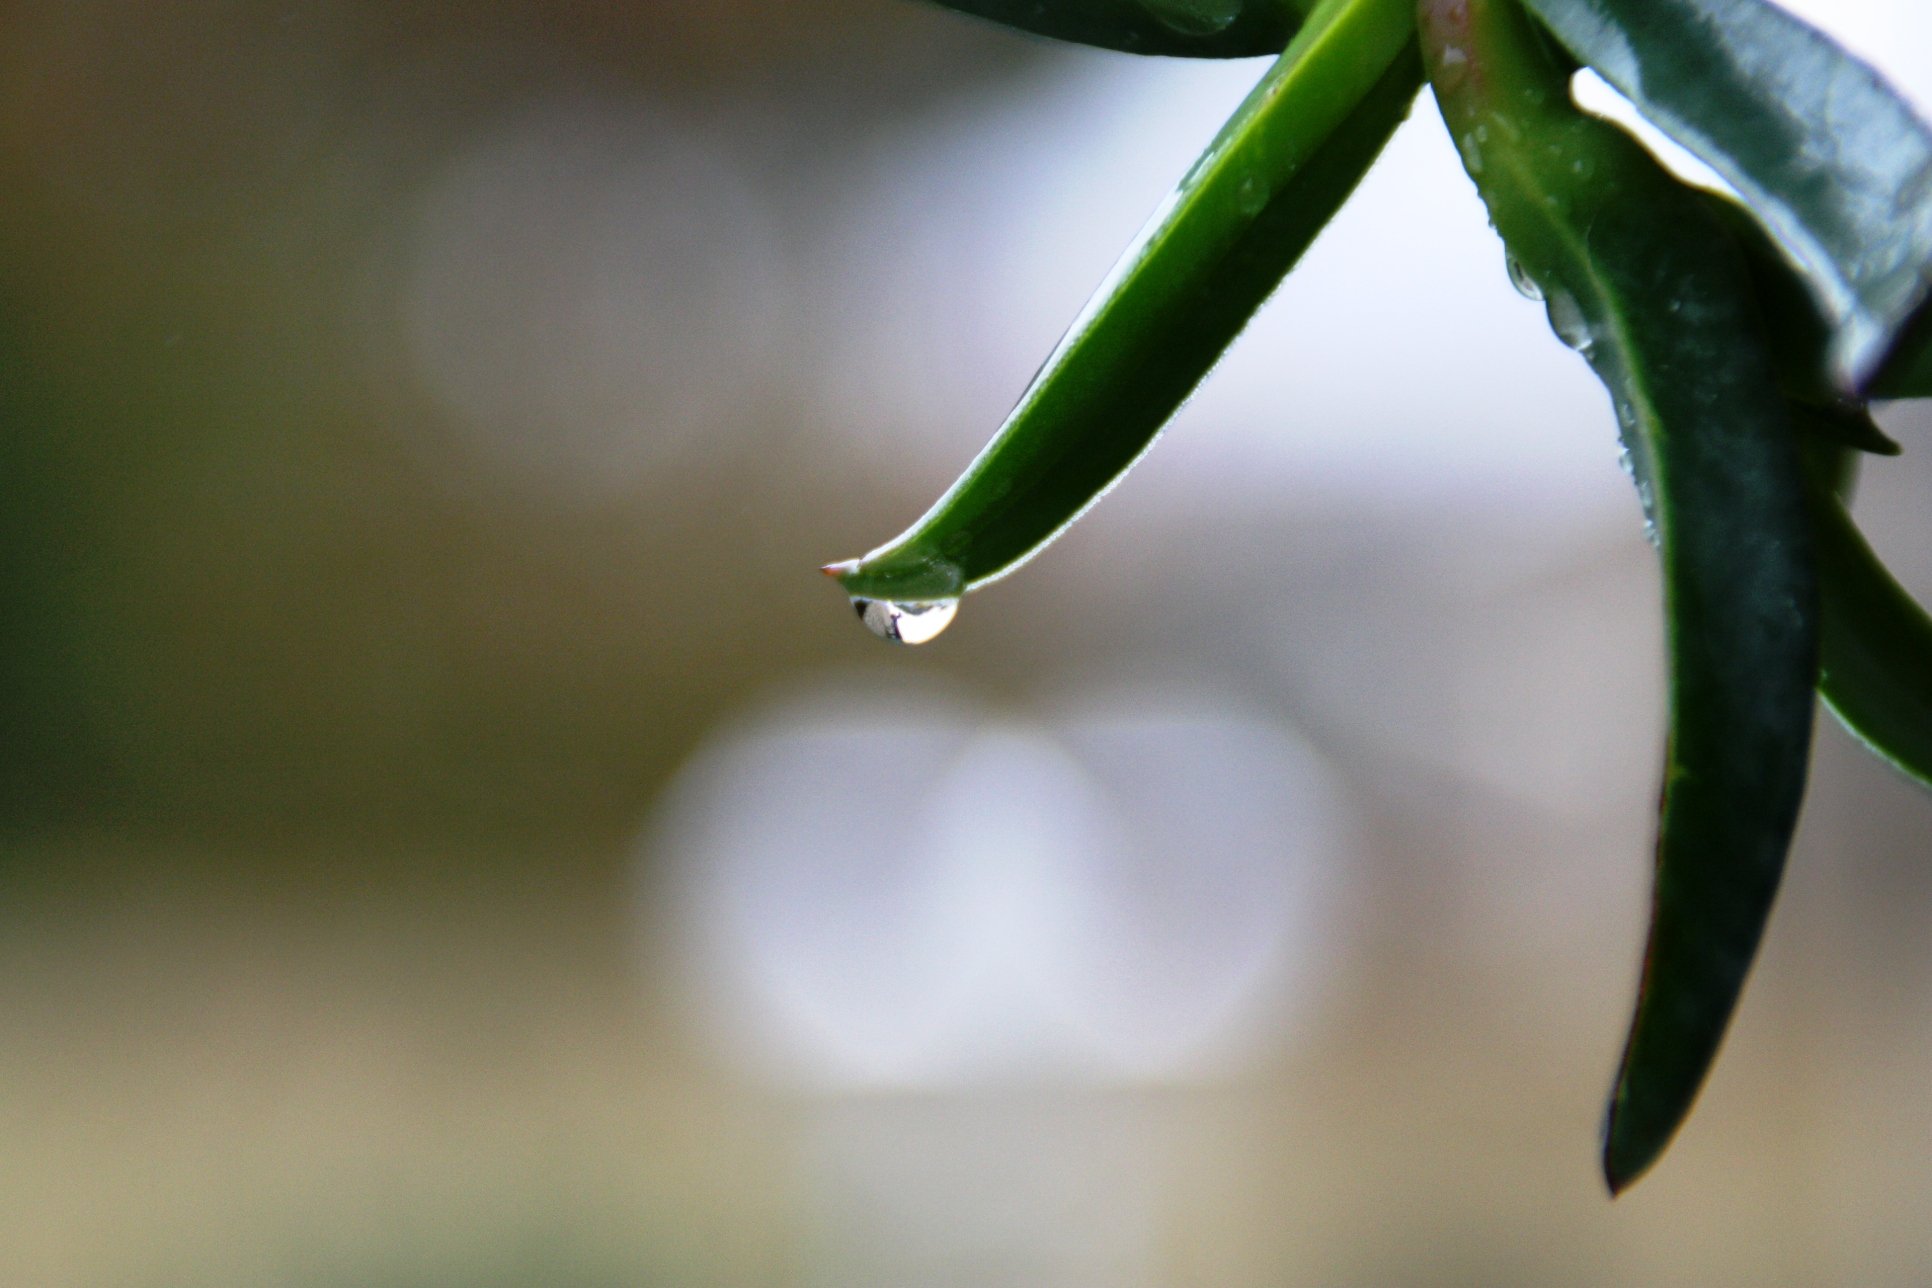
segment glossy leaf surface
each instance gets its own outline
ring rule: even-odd
[[[1817,612],[1802,470],[1742,255],[1715,216],[1620,129],[1577,112],[1568,98],[1568,75],[1512,0],[1421,0],[1423,46],[1442,113],[1511,253],[1543,290],[1557,333],[1582,350],[1611,394],[1662,560],[1670,666],[1670,714],[1651,921],[1643,978],[1605,1125],[1604,1170],[1613,1192],[1652,1164],[1685,1118],[1722,1040],[1774,900],[1804,786],[1817,662]]]
[[[943,6],[1014,28],[1060,40],[1134,53],[1188,57],[1233,58],[1280,54],[1295,33],[1308,0],[936,0]]]
[[[1634,102],[1655,124],[1729,180],[1801,264],[1833,323],[1832,370],[1841,387],[1861,388],[1883,362],[1895,339],[1923,298],[1932,264],[1932,135],[1901,97],[1872,70],[1818,31],[1764,0],[1524,0],[1572,53]]]
[[[1065,529],[1133,464],[1347,198],[1406,113],[1420,83],[1410,0],[1327,0],[1215,139],[1057,347],[996,436],[932,510],[894,541],[853,562],[828,568],[854,596],[903,602],[949,598],[1008,573]]]

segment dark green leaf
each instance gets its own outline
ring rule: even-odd
[[[1786,405],[1795,427],[1804,434],[1833,444],[1880,456],[1900,455],[1900,445],[1881,431],[1863,405],[1849,402],[1823,405],[1791,400]]]
[[[1287,0],[936,0],[947,7],[1025,31],[1066,41],[1142,54],[1214,58],[1232,58],[1280,54],[1302,20],[1304,4]]]
[[[1713,193],[1701,193],[1707,209],[1719,220],[1743,255],[1777,372],[1777,380],[1798,429],[1836,444],[1882,456],[1898,455],[1900,446],[1877,428],[1865,403],[1840,396],[1828,375],[1827,354],[1832,329],[1795,270],[1749,213],[1729,199]]]
[[[1922,306],[1906,326],[1884,364],[1868,386],[1868,392],[1872,397],[1896,399],[1932,397],[1932,307]]]
[[[1643,980],[1606,1122],[1604,1166],[1612,1190],[1620,1190],[1655,1161],[1687,1114],[1728,1025],[1775,896],[1804,785],[1817,662],[1817,611],[1802,472],[1743,255],[1699,196],[1675,182],[1622,130],[1576,112],[1567,95],[1567,75],[1511,0],[1424,0],[1420,31],[1442,113],[1511,253],[1544,291],[1555,330],[1583,352],[1611,394],[1662,560],[1670,666],[1670,722],[1656,858],[1655,892]]]
[[[1633,101],[1648,118],[1730,181],[1803,267],[1834,326],[1833,371],[1842,388],[1859,388],[1873,375],[1925,294],[1932,263],[1932,134],[1897,93],[1872,70],[1818,31],[1763,0],[1524,0],[1573,54]]]
[[[855,597],[904,601],[949,598],[1007,573],[1059,534],[1132,465],[1350,194],[1408,109],[1420,82],[1410,0],[1327,0],[1186,176],[1139,244],[1127,255],[1047,361],[1000,431],[935,507],[906,533],[858,560],[829,568]]]
[[[1932,788],[1932,619],[1893,578],[1863,538],[1833,488],[1821,477],[1812,492],[1814,538],[1821,591],[1823,646],[1819,690],[1826,703],[1848,730],[1872,751],[1921,784]]]

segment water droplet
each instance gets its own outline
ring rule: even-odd
[[[1240,15],[1247,0],[1143,0],[1144,7],[1161,23],[1177,33],[1193,36],[1210,36],[1226,30]]]
[[[1542,290],[1514,254],[1506,252],[1506,267],[1510,282],[1519,294],[1530,300],[1540,302],[1545,298]]]
[[[1469,133],[1461,133],[1456,136],[1456,144],[1467,172],[1472,176],[1480,175],[1484,166],[1478,141],[1474,135]]]
[[[1267,184],[1258,176],[1251,173],[1243,178],[1238,186],[1236,194],[1236,205],[1239,212],[1245,216],[1252,217],[1258,215],[1266,206],[1270,194]]]
[[[1617,399],[1616,407],[1621,445],[1619,464],[1635,486],[1644,517],[1644,536],[1654,548],[1661,544],[1656,518],[1654,490],[1647,446],[1641,438],[1635,408],[1625,400]]]
[[[1453,89],[1461,84],[1466,78],[1468,70],[1468,56],[1464,49],[1451,43],[1442,47],[1436,58],[1435,81],[1445,89]]]
[[[855,597],[851,601],[859,618],[872,633],[890,642],[911,645],[925,644],[944,631],[954,618],[958,605],[957,598],[925,602],[903,602]]]
[[[1547,297],[1546,310],[1551,328],[1562,342],[1586,356],[1593,346],[1595,338],[1589,323],[1575,297],[1567,292],[1558,290]]]

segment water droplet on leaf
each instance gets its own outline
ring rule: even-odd
[[[1467,133],[1456,134],[1456,144],[1467,172],[1473,177],[1481,174],[1483,167],[1482,156],[1478,141],[1473,134]]]
[[[872,633],[890,642],[911,645],[926,643],[944,631],[954,618],[958,605],[957,599],[922,602],[903,602],[855,597],[851,601],[859,618]]]
[[[1515,255],[1506,253],[1506,267],[1510,282],[1519,294],[1530,300],[1541,302],[1544,298],[1543,291]]]
[[[1241,214],[1250,217],[1257,215],[1265,208],[1270,194],[1266,183],[1257,175],[1251,173],[1243,178],[1238,186],[1236,194],[1236,205]]]
[[[1636,410],[1626,401],[1619,399],[1616,404],[1621,444],[1618,463],[1636,487],[1644,518],[1644,537],[1654,547],[1660,546],[1660,535],[1657,521],[1655,496],[1648,451],[1640,435]]]
[[[1550,326],[1560,340],[1571,348],[1587,355],[1594,344],[1594,334],[1575,296],[1559,290],[1549,296],[1546,302],[1546,310]]]

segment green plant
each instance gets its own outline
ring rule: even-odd
[[[1129,467],[1349,195],[1426,82],[1524,286],[1543,299],[1553,331],[1588,361],[1609,392],[1662,571],[1672,678],[1652,917],[1639,996],[1606,1116],[1603,1167],[1613,1193],[1651,1166],[1684,1119],[1716,1053],[1770,912],[1804,789],[1815,690],[1860,740],[1908,774],[1932,786],[1932,621],[1893,581],[1857,533],[1840,498],[1854,452],[1897,453],[1868,417],[1869,398],[1932,396],[1932,325],[1921,317],[1932,263],[1932,134],[1877,76],[1819,33],[1760,0],[957,0],[945,4],[1048,35],[1143,52],[1224,57],[1283,51],[1051,356],[995,438],[935,506],[900,537],[859,559],[830,567],[875,632],[908,643],[939,633],[962,594],[1007,574],[1051,541]],[[1732,184],[1743,204],[1683,184],[1623,130],[1576,107],[1570,80],[1588,65]]]

